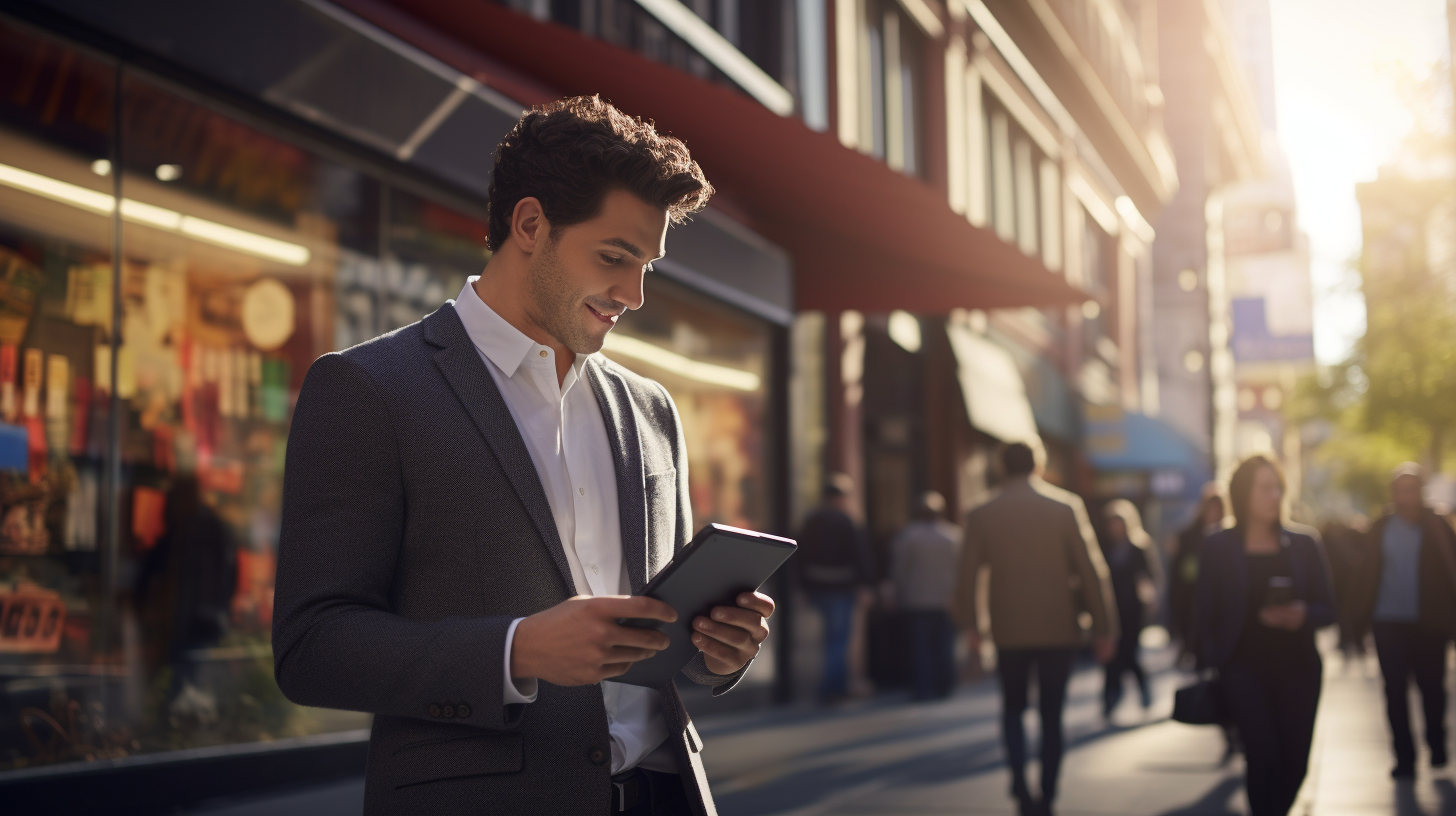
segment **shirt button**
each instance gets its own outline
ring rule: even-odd
[[[548,356],[548,351],[543,349],[544,350],[540,350],[539,355],[544,358]]]
[[[599,574],[600,571],[598,566],[594,564],[589,565],[589,569],[595,574]]]
[[[578,492],[579,490],[579,495],[585,496],[585,492],[584,487],[579,487]]]

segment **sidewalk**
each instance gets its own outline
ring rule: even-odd
[[[722,816],[996,816],[1012,814],[999,739],[999,704],[993,680],[965,687],[950,701],[920,706],[891,695],[832,712],[808,707],[769,709],[748,714],[700,718],[696,722],[706,742],[704,757]],[[1170,670],[1167,652],[1152,652],[1147,663],[1154,671],[1155,703],[1148,717],[1130,700],[1115,714],[1113,727],[1104,727],[1098,714],[1101,672],[1088,665],[1074,674],[1066,720],[1068,743],[1058,813],[1062,816],[1238,816],[1245,813],[1240,760],[1220,768],[1223,743],[1216,729],[1188,727],[1166,720],[1174,691],[1186,678]],[[1387,775],[1391,764],[1380,683],[1373,657],[1348,669],[1338,656],[1326,657],[1326,673],[1309,779],[1295,813],[1309,816],[1456,816],[1456,779],[1449,770],[1434,775],[1423,764],[1416,785],[1395,786]],[[333,816],[361,812],[362,778],[281,796],[223,803],[193,811],[196,816]],[[1035,727],[1027,731],[1034,747]]]
[[[921,705],[884,698],[841,711],[792,709],[698,722],[707,745],[704,757],[722,816],[818,816],[823,813],[862,816],[924,816],[950,814],[1012,814],[999,739],[999,707],[994,682],[982,682],[941,704]],[[1221,768],[1222,740],[1216,729],[1191,727],[1166,720],[1174,690],[1185,678],[1168,669],[1169,655],[1156,652],[1149,661],[1155,668],[1155,704],[1149,717],[1129,701],[1115,714],[1113,727],[1103,727],[1098,710],[1101,673],[1088,665],[1074,675],[1066,720],[1068,745],[1057,812],[1066,816],[1200,816],[1244,814],[1241,760]],[[1348,671],[1338,656],[1327,658],[1325,687],[1309,779],[1296,813],[1312,816],[1431,816],[1456,813],[1456,788],[1448,771],[1434,777],[1422,766],[1417,784],[1396,787],[1387,775],[1391,764],[1379,680],[1373,659]]]

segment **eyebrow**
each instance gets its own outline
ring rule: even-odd
[[[639,260],[646,257],[645,253],[638,247],[625,239],[619,238],[609,238],[603,240],[603,243],[617,247],[629,253]]]

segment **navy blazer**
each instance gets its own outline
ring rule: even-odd
[[[1200,548],[1195,613],[1199,666],[1220,668],[1232,658],[1243,632],[1248,604],[1247,562],[1242,530],[1234,528],[1220,531],[1206,538]],[[1305,602],[1307,613],[1303,631],[1312,641],[1314,630],[1337,622],[1329,568],[1323,548],[1314,535],[1285,528],[1281,530],[1280,543],[1288,554],[1295,599]]]

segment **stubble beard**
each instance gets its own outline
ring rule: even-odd
[[[584,327],[580,308],[587,299],[584,295],[571,289],[570,280],[561,266],[552,241],[548,236],[531,267],[530,292],[538,313],[537,322],[553,337],[577,355],[589,355],[601,350],[605,337],[597,337]]]

